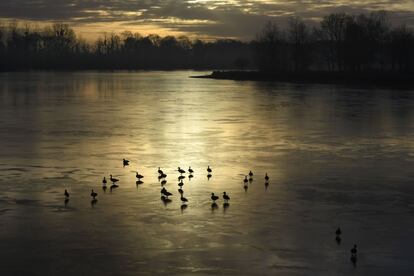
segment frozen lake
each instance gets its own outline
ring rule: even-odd
[[[225,81],[187,78],[201,72],[182,71],[178,72],[52,73],[0,73],[0,275],[253,275],[414,275],[414,91],[358,88],[330,85],[303,85]],[[189,201],[186,208],[182,209],[178,191],[177,166],[187,170],[190,165],[195,171],[193,179],[184,178],[184,195]],[[168,205],[161,201],[157,167],[168,174],[165,188],[173,194]],[[119,180],[119,189],[102,191],[102,178],[111,174]],[[350,259],[350,250],[354,243],[358,244],[358,258],[355,268]],[[255,175],[245,191],[243,181],[250,169]],[[224,190],[231,196],[229,207],[224,208],[221,196]],[[210,192],[220,195],[216,208],[212,208]],[[339,245],[335,240],[335,229],[342,227],[342,239]],[[143,184],[136,185],[135,170],[144,175]],[[91,204],[91,188],[98,193],[96,204]],[[214,171],[208,181],[206,169],[209,164]],[[270,177],[269,186],[265,187],[264,176],[267,171]],[[70,192],[70,200],[65,204],[64,189]],[[122,167],[122,158],[130,160],[130,166]]]

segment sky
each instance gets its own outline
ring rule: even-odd
[[[68,23],[83,37],[87,39],[93,39],[104,32],[117,33],[127,30],[145,35],[152,33],[156,33],[160,35],[185,35],[195,38],[213,39],[218,38],[232,38],[244,40],[252,39],[268,20],[284,25],[289,17],[299,16],[308,21],[317,23],[323,16],[334,12],[363,13],[379,10],[388,10],[391,23],[398,24],[405,23],[410,26],[414,27],[414,0],[266,0],[0,0],[0,20],[5,21],[15,20],[32,22],[39,26],[56,22],[63,23]]]

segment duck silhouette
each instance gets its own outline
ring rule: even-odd
[[[111,173],[110,177],[110,181],[114,184],[119,181],[119,179],[113,178]]]
[[[265,180],[268,181],[269,181],[269,177],[267,173],[265,175]]]
[[[91,193],[92,194],[90,194],[93,199],[95,200],[98,194],[95,192],[94,191],[92,188]]]
[[[188,171],[190,174],[194,173],[193,169],[190,167],[189,167]]]
[[[353,247],[350,251],[352,255],[356,255],[357,253],[357,246],[355,243]]]
[[[339,226],[335,232],[335,234],[339,236],[339,234],[340,236],[342,232]]]
[[[124,167],[129,165],[129,160],[123,159],[123,165]]]
[[[226,193],[227,192],[223,192],[223,200],[224,198],[225,202],[227,202],[231,199],[230,198]]]
[[[179,169],[177,169],[180,174],[184,174],[185,172],[185,170],[184,170],[179,167],[177,168]]]
[[[158,174],[162,175],[163,173],[163,172],[160,168],[159,166],[158,169]]]
[[[137,172],[136,173],[136,177],[139,181],[140,180],[143,178],[145,177]]]
[[[250,169],[249,176],[252,177],[253,177],[253,173]]]
[[[217,196],[213,193],[211,193],[211,200],[214,202],[219,199],[219,196]]]
[[[184,203],[188,202],[187,198],[183,197],[182,193],[180,198],[183,203]]]
[[[65,198],[69,198],[69,194],[67,190],[65,188],[64,194]]]
[[[105,185],[107,184],[107,181],[105,177],[103,177],[102,184]]]
[[[212,172],[212,170],[209,165],[208,166],[207,170],[208,174],[211,174]]]
[[[168,197],[172,195],[173,194],[169,192],[163,187],[161,190],[161,192],[164,196],[168,198]]]

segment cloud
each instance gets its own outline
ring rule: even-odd
[[[208,37],[234,37],[244,39],[252,38],[260,29],[266,21],[271,20],[282,24],[291,16],[295,15],[300,16],[306,20],[316,20],[332,12],[339,12],[358,13],[384,9],[389,11],[390,19],[397,24],[406,23],[414,28],[414,1],[410,0],[353,0],[348,1],[342,0],[236,0],[114,0],[13,0],[13,1],[0,1],[0,18],[7,19],[27,20],[39,22],[51,22],[56,21],[70,23],[80,29],[92,26],[99,26],[103,29],[113,28],[117,30],[130,27],[136,29],[151,27],[155,33],[157,29]]]

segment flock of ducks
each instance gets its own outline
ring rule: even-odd
[[[168,191],[164,186],[167,182],[167,176],[159,166],[158,171],[158,180],[160,181],[162,188],[160,192],[161,194],[161,199],[165,205],[172,201],[169,197],[173,195],[172,193]],[[178,191],[180,195],[180,199],[182,203],[181,210],[187,208],[188,199],[184,197],[184,190],[182,189],[184,185],[183,180],[186,176],[182,175],[186,173],[186,171],[178,166],[177,170],[179,174],[178,181],[179,181],[178,185],[179,187]],[[248,188],[248,184],[252,182],[254,174],[251,170],[245,177],[243,181],[245,192]],[[350,250],[351,254],[351,260],[355,267],[357,260],[357,245],[355,244]],[[212,209],[216,209],[219,207],[215,202],[221,198],[213,192],[210,197],[212,201]],[[224,191],[222,197],[224,201],[223,206],[225,208],[229,207],[230,196]],[[110,190],[112,190],[118,187],[116,183],[120,180],[115,178],[111,174],[109,179],[111,183]],[[335,232],[336,236],[335,240],[339,245],[341,242],[341,236],[342,232],[339,226]],[[98,195],[92,188],[90,196],[92,197],[91,205],[96,204]],[[144,176],[138,173],[138,170],[136,173],[136,185],[142,184]],[[69,193],[66,188],[64,192],[65,200],[65,206],[68,202],[70,197]],[[105,193],[107,187],[107,182],[106,177],[103,177],[102,183],[103,185],[102,187]],[[212,170],[209,165],[207,168],[207,177],[209,180],[212,176]],[[190,180],[193,176],[194,171],[190,166],[187,173],[189,173],[188,177]],[[266,172],[264,179],[265,179],[265,186],[268,187],[269,183],[269,177]],[[124,167],[129,165],[129,160],[123,159],[123,165]]]
[[[162,188],[160,192],[161,194],[161,200],[166,204],[171,202],[170,196],[174,195],[163,186],[167,183],[167,176],[159,166],[158,171],[158,180],[160,181]],[[182,209],[187,207],[186,204],[188,201],[188,199],[184,197],[184,193],[183,186],[184,186],[183,179],[185,179],[184,174],[187,172],[179,166],[177,170],[179,174],[178,179],[179,183],[178,184],[179,188],[178,191],[180,195],[180,199],[182,203]],[[114,178],[111,173],[109,180],[112,184],[110,186],[110,191],[119,187],[117,183],[120,179]],[[248,175],[249,175],[249,179],[245,175],[244,184],[244,188],[247,192],[248,184],[253,181],[253,173],[251,170]],[[230,196],[224,191],[222,197],[224,201],[223,205],[225,208],[230,206],[229,205]],[[215,193],[211,193],[212,207],[214,209],[218,207],[215,201],[219,200],[219,196],[215,195]],[[97,200],[98,193],[92,189],[90,195],[92,198],[92,205],[96,204]],[[143,184],[143,180],[141,180],[145,177],[137,172],[136,173],[137,185]],[[108,180],[103,176],[102,185],[102,189],[106,193]],[[68,191],[65,189],[64,193],[65,199],[65,205],[67,205],[70,196]],[[207,177],[209,180],[212,176],[212,168],[208,165],[207,170]],[[191,167],[191,165],[188,169],[189,176],[188,174],[189,179],[193,178],[194,171]],[[267,187],[269,184],[269,177],[267,173],[265,175],[265,186]],[[123,167],[129,166],[130,161],[126,159],[123,159]]]

